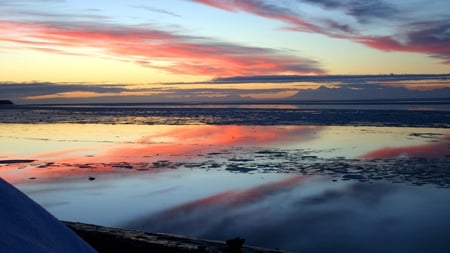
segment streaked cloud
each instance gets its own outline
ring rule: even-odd
[[[299,2],[303,2],[312,4],[320,6],[326,9],[338,9],[342,11],[351,16],[355,17],[359,22],[364,23],[369,22],[373,19],[380,19],[396,17],[394,16],[399,13],[399,10],[391,4],[387,2],[383,2],[382,0],[372,0],[360,1],[352,0],[348,1],[326,0],[299,0]]]
[[[139,9],[143,9],[146,10],[150,12],[157,13],[161,14],[168,15],[175,17],[181,17],[181,16],[175,13],[165,10],[157,8],[149,7],[151,6],[139,5],[132,5],[131,7]]]
[[[81,92],[104,93],[118,93],[122,92],[127,91],[124,85],[114,84],[91,85],[87,84],[78,84],[74,83],[58,84],[46,82],[34,82],[32,83],[0,83],[0,87],[3,96],[9,97],[20,98],[18,97],[37,96],[55,94],[67,92]]]
[[[209,0],[191,0],[196,2],[227,11],[234,12],[240,11],[251,13],[255,15],[281,21],[288,25],[287,30],[322,34],[332,38],[336,38],[350,40],[379,50],[405,52],[421,53],[441,59],[443,64],[450,64],[450,34],[448,28],[450,24],[448,10],[450,6],[448,2],[438,0],[435,6],[444,8],[435,8],[427,1],[420,1],[415,4],[415,9],[407,3],[395,2],[389,2],[381,0],[360,1],[348,0],[344,1],[326,0],[315,1],[309,0],[301,0],[290,2],[291,8],[285,7],[286,3],[266,0],[237,1]],[[301,11],[305,8],[311,8],[311,5],[323,9],[320,13],[307,14]]]
[[[20,83],[8,82],[0,83],[3,99],[9,99],[16,103],[84,103],[105,102],[112,99],[116,102],[178,102],[182,101],[197,102],[219,102],[223,101],[244,102],[252,102],[271,99],[291,101],[322,100],[389,99],[424,99],[437,98],[441,99],[450,98],[450,75],[337,75],[309,76],[289,75],[285,76],[273,75],[265,76],[240,76],[224,78],[216,78],[209,81],[197,83],[158,83],[143,85],[113,84],[103,83],[60,83],[40,82]]]
[[[348,83],[359,82],[378,81],[376,82],[385,81],[399,81],[440,80],[450,80],[450,74],[410,74],[406,75],[400,74],[399,75],[391,74],[389,75],[325,75],[315,76],[293,75],[271,75],[249,76],[240,76],[220,78],[215,78],[210,81],[213,83],[274,83],[309,82],[335,82]]]
[[[177,32],[161,30],[146,26],[130,26],[105,23],[86,23],[8,21],[0,21],[0,27],[4,35],[0,41],[16,44],[28,49],[59,53],[64,52],[71,54],[82,48],[94,49],[98,57],[118,57],[122,60],[134,62],[143,66],[163,70],[170,73],[181,74],[216,76],[251,75],[266,73],[273,74],[321,74],[325,72],[317,61],[286,54],[280,50],[269,48],[245,46],[221,41],[210,38],[185,35]]]
[[[405,26],[407,32],[397,35],[403,37],[403,39],[397,39],[393,36],[362,36],[351,38],[356,42],[364,44],[370,47],[385,51],[397,51],[408,52],[425,53],[433,57],[441,59],[443,64],[450,64],[450,47],[448,46],[450,43],[450,34],[449,30],[450,24],[450,20],[446,20],[442,21],[433,21],[416,23],[412,23]]]
[[[289,8],[278,5],[273,2],[257,0],[242,1],[238,0],[234,1],[212,0],[191,0],[196,2],[227,11],[234,12],[242,11],[252,13],[256,15],[261,16],[267,18],[279,20],[289,24],[295,26],[295,28],[303,31],[312,32],[322,32],[321,28],[313,23],[299,17],[297,13]]]

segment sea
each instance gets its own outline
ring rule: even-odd
[[[450,101],[445,99],[429,100],[321,101],[241,103],[171,103],[8,105],[0,106],[0,177],[13,184],[59,219],[107,226],[173,234],[213,240],[224,240],[240,237],[245,239],[245,244],[297,252],[449,252],[450,241]]]

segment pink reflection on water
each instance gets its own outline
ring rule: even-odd
[[[138,144],[126,145],[110,150],[98,159],[113,161],[121,157],[126,157],[132,160],[136,158],[140,159],[144,156],[159,155],[190,155],[199,152],[209,151],[213,148],[228,148],[236,146],[261,146],[285,143],[298,142],[312,137],[312,133],[321,129],[321,127],[311,126],[277,127],[269,126],[198,126],[192,127],[188,126],[183,129],[176,129],[160,134],[146,136],[138,140]],[[169,139],[169,142],[158,143],[160,139]]]
[[[395,147],[386,147],[369,152],[359,157],[362,158],[367,159],[386,158],[384,159],[401,158],[419,157],[426,158],[438,158],[443,157],[450,154],[449,143],[437,143],[435,144],[419,145],[415,146]]]
[[[318,126],[291,126],[287,127],[261,126],[250,126],[228,125],[218,126],[220,125],[205,125],[192,127],[188,126],[184,129],[175,129],[161,134],[151,135],[142,138],[139,142],[151,142],[155,139],[163,137],[170,137],[174,139],[174,141],[193,143],[200,145],[233,145],[242,144],[249,145],[264,144],[274,142],[287,141],[294,137],[298,140],[304,139],[309,133],[322,129]]]
[[[217,218],[219,220],[225,218],[217,214],[222,214],[232,212],[237,212],[253,205],[260,204],[271,197],[291,190],[304,181],[308,177],[296,175],[282,180],[263,184],[246,190],[229,190],[215,194],[165,210],[157,214],[142,218],[138,218],[126,226],[147,230],[160,229],[158,226],[170,227],[173,222],[174,227],[182,224],[182,227],[187,227],[214,222],[213,220]]]
[[[175,162],[182,159],[187,159],[197,154],[204,154],[210,151],[240,147],[261,147],[302,141],[314,138],[314,133],[320,131],[323,127],[315,126],[245,126],[229,125],[219,126],[201,125],[199,126],[182,126],[169,129],[160,133],[150,134],[129,142],[104,145],[97,147],[86,147],[67,149],[28,155],[19,155],[7,154],[7,157],[14,157],[14,159],[31,159],[36,161],[31,163],[12,163],[0,165],[1,172],[0,176],[12,183],[24,183],[30,178],[42,180],[56,180],[69,177],[86,177],[93,174],[124,173],[135,172],[130,168],[154,171],[158,171],[158,166],[153,166],[154,162],[166,159]],[[86,152],[96,153],[94,155],[86,155]],[[245,149],[240,151],[245,153]]]
[[[75,153],[88,151],[91,149],[85,148],[71,148],[73,149],[68,149],[52,151],[48,152],[41,153],[31,156],[34,157],[35,159],[44,160],[51,159],[60,157],[64,157],[73,155]]]
[[[232,190],[209,196],[205,198],[188,203],[163,212],[162,216],[170,216],[194,211],[200,208],[212,207],[214,206],[221,209],[228,208],[233,208],[237,206],[250,204],[251,203],[256,202],[268,196],[278,193],[278,192],[288,190],[303,181],[305,177],[297,175],[280,181],[272,182],[257,186],[253,188],[244,191],[236,190]]]

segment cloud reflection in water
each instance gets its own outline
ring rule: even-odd
[[[225,239],[237,236],[245,237],[248,243],[270,247],[277,247],[298,252],[440,252],[450,248],[444,236],[448,235],[450,204],[448,200],[450,182],[447,129],[435,129],[295,126],[211,126],[207,125],[181,126],[114,126],[100,125],[83,138],[88,142],[75,145],[70,141],[42,137],[39,144],[58,147],[26,155],[8,153],[6,148],[0,150],[3,161],[15,159],[31,159],[37,161],[26,163],[0,162],[1,176],[17,184],[52,211],[64,218],[108,225],[141,228],[152,231],[167,232],[217,239]],[[86,180],[91,174],[97,178],[93,182]],[[19,147],[27,143],[18,137]],[[393,145],[397,148],[386,148]]]
[[[437,143],[433,144],[419,145],[414,146],[394,147],[386,147],[369,152],[361,156],[361,158],[370,159],[383,158],[388,159],[403,158],[413,157],[432,158],[436,158],[445,157],[446,155],[450,155],[450,149],[448,143]]]
[[[204,155],[211,151],[225,150],[240,147],[247,148],[256,147],[269,147],[291,143],[296,143],[318,137],[314,134],[321,130],[321,126],[280,126],[276,127],[256,126],[238,126],[234,125],[214,126],[202,125],[198,126],[180,126],[163,131],[150,134],[129,142],[106,144],[96,147],[77,148],[52,151],[34,154],[27,156],[22,155],[17,157],[37,160],[30,164],[6,164],[2,169],[8,171],[1,175],[8,181],[14,183],[22,183],[30,177],[35,177],[41,180],[56,180],[72,176],[76,177],[93,174],[130,172],[124,169],[150,170],[155,171],[175,162],[190,160],[199,155]],[[20,168],[19,174],[17,171],[11,172]],[[91,153],[97,153],[94,155],[86,155]],[[14,156],[8,153],[7,157]]]
[[[441,191],[431,188],[406,187],[402,185],[357,183],[351,182],[332,183],[318,179],[294,176],[277,182],[265,184],[243,191],[229,190],[177,206],[146,217],[138,218],[123,226],[146,230],[180,234],[213,239],[231,238],[237,236],[245,237],[248,243],[274,248],[279,247],[297,252],[424,252],[428,250],[435,252],[445,252],[450,244],[443,236],[450,232],[450,219],[447,214],[450,209],[448,201],[448,190]]]

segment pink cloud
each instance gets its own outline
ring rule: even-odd
[[[414,24],[405,27],[407,32],[402,35],[406,38],[402,41],[397,40],[390,36],[362,36],[348,37],[352,40],[370,47],[384,51],[396,51],[405,52],[424,53],[443,60],[442,64],[450,64],[450,38],[444,34],[447,32],[449,23],[429,22],[428,23]]]
[[[192,37],[170,32],[144,28],[105,24],[100,23],[87,25],[77,24],[38,23],[11,21],[0,21],[0,28],[3,34],[0,41],[21,45],[29,49],[61,54],[64,50],[69,54],[76,49],[85,48],[93,48],[97,49],[98,56],[105,55],[113,55],[118,56],[127,61],[133,61],[146,67],[159,68],[171,73],[181,74],[224,76],[266,74],[320,74],[325,73],[314,60],[285,55],[276,50],[265,48],[248,47],[229,43],[222,43],[206,38]],[[158,65],[153,60],[164,61],[168,64]]]
[[[264,1],[252,0],[245,1],[235,0],[228,1],[220,0],[193,0],[193,1],[223,10],[232,12],[243,11],[267,18],[279,20],[284,22],[295,26],[299,30],[309,32],[317,32],[321,33],[324,32],[320,27],[299,17],[299,15],[293,12],[286,8],[279,7],[268,3],[264,3]]]

